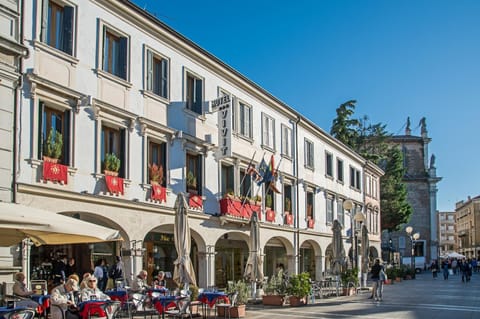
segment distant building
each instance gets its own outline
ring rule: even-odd
[[[439,243],[438,248],[439,256],[445,255],[447,253],[459,250],[458,249],[458,242],[456,222],[456,212],[443,212],[437,211],[438,222],[438,241]]]
[[[409,237],[405,230],[406,226],[413,226],[413,233],[420,233],[420,239],[415,241],[415,256],[420,257],[424,257],[427,264],[438,257],[438,246],[436,206],[437,204],[437,183],[442,179],[436,175],[435,159],[435,155],[429,156],[428,145],[432,139],[428,137],[426,125],[426,119],[422,118],[419,124],[421,131],[421,136],[411,136],[410,121],[408,118],[405,135],[391,136],[390,143],[399,145],[404,157],[404,166],[406,170],[404,178],[408,192],[407,199],[413,210],[410,222],[406,224],[404,228],[397,232],[390,234],[390,238],[383,237],[383,246],[388,246],[388,241],[391,238],[396,251],[403,257],[411,256],[411,242]]]
[[[480,216],[480,195],[471,199],[470,195],[466,201],[457,202],[455,207],[456,219],[456,226],[458,237],[458,242],[459,252],[469,258],[478,257],[480,256]]]

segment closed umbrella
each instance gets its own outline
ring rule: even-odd
[[[174,271],[173,280],[178,284],[184,283],[184,289],[188,290],[189,283],[190,284],[196,285],[196,277],[190,257],[191,243],[191,238],[190,229],[188,221],[188,207],[184,193],[179,193],[174,206],[175,212],[174,238],[177,255],[178,256],[174,263]]]
[[[251,282],[262,281],[264,277],[263,272],[263,266],[261,258],[260,249],[260,239],[259,241],[260,233],[257,212],[253,212],[251,217],[250,228],[250,250],[244,273],[244,277]]]
[[[339,275],[342,271],[342,267],[344,263],[345,258],[345,254],[343,245],[342,232],[341,234],[342,228],[341,224],[338,220],[334,220],[332,229],[333,233],[332,239],[333,255],[333,275]]]
[[[362,265],[362,272],[366,273],[367,271],[368,273],[369,261],[369,233],[368,229],[366,225],[362,225],[362,238],[361,236],[362,243],[361,241],[362,249],[362,256],[363,260]]]

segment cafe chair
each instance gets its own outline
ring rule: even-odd
[[[238,295],[238,292],[235,292],[228,295],[229,303],[220,303],[216,304],[216,310],[218,314],[218,309],[222,308],[223,310],[224,318],[227,318],[227,314],[228,314],[228,318],[231,318],[231,313],[230,309],[235,306]]]
[[[178,309],[171,310],[167,310],[164,312],[167,317],[180,318],[192,318],[192,315],[190,309],[191,301],[189,298],[185,298],[179,301],[178,302]]]
[[[35,317],[36,313],[33,309],[12,309],[12,311],[8,311],[10,312],[4,314],[4,319],[32,319]]]

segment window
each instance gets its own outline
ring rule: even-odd
[[[234,167],[235,166],[231,165],[222,164],[221,167],[221,191],[223,195],[234,191]]]
[[[345,214],[343,206],[343,199],[338,199],[337,202],[337,219],[342,225],[342,227],[345,227]]]
[[[187,153],[186,160],[186,183],[187,191],[191,193],[194,192],[198,195],[202,195],[202,185],[203,187],[202,180],[202,157],[199,155]]]
[[[282,138],[281,136],[282,142],[282,147],[281,151],[284,156],[291,158],[292,156],[292,147],[291,143],[292,137],[292,130],[288,127],[284,125],[283,124],[281,130],[282,134]]]
[[[284,185],[283,197],[284,205],[284,211],[292,213],[292,186],[290,185]]]
[[[186,78],[186,108],[198,114],[202,114],[203,92],[203,81],[201,78],[197,77],[190,73],[187,73]]]
[[[251,123],[252,110],[251,106],[247,105],[243,102],[239,102],[239,106],[238,110],[239,116],[239,122],[238,133],[243,136],[248,138],[252,138],[252,121]]]
[[[250,175],[248,174],[246,169],[242,168],[241,170],[240,168],[240,183],[241,181],[240,188],[240,194],[241,196],[245,196],[251,198],[252,196],[252,179]]]
[[[354,168],[355,167],[350,167],[350,187],[354,188],[355,189],[360,190],[361,186],[360,175],[360,171]]]
[[[337,159],[337,179],[338,181],[343,183],[344,181],[344,174],[343,161],[341,159]]]
[[[147,56],[146,89],[151,92],[168,100],[169,96],[169,60],[162,56],[157,54],[150,50],[147,51]]]
[[[163,171],[163,179],[160,184],[164,187],[166,186],[166,150],[166,143],[158,143],[154,141],[150,140],[148,144],[148,164],[151,165],[155,164],[160,167],[161,164]],[[150,175],[148,179],[149,180],[151,180]]]
[[[330,153],[326,152],[325,157],[326,157],[325,162],[326,160],[326,175],[329,177],[333,177],[333,155]]]
[[[273,150],[275,146],[274,145],[274,125],[275,123],[273,118],[265,114],[262,114],[262,142],[263,146],[267,147]]]
[[[312,142],[307,139],[306,138],[304,143],[305,159],[305,166],[308,168],[313,169],[314,167],[314,147],[313,142]]]
[[[306,193],[306,216],[307,220],[310,219],[314,219],[314,194],[312,190],[308,190]]]
[[[39,126],[40,131],[39,134],[39,159],[46,155],[45,150],[46,144],[45,144],[51,129],[61,134],[63,143],[61,154],[59,162],[65,165],[70,165],[69,151],[70,149],[70,134],[69,130],[70,124],[70,111],[66,110],[59,110],[55,108],[47,106],[45,102],[40,102],[40,106],[41,122]]]
[[[73,55],[74,29],[74,23],[75,11],[74,7],[67,5],[61,1],[56,1],[44,0],[43,4],[42,31],[41,38],[42,36],[42,41],[50,46],[62,51],[70,55]]]
[[[327,224],[329,224],[333,223],[334,202],[334,199],[332,195],[328,195],[326,201],[326,220]]]
[[[103,29],[103,70],[122,79],[127,80],[128,58],[128,38],[121,34],[106,26],[104,26]]]
[[[119,177],[125,177],[125,129],[114,128],[107,126],[102,126],[101,137],[101,157],[102,169],[106,168],[105,167],[105,159],[107,154],[111,153],[116,155],[120,160]]]

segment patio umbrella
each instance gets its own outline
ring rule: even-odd
[[[369,261],[369,235],[368,237],[369,232],[367,226],[363,224],[362,229],[362,235],[361,239],[362,251],[362,272],[366,273],[367,271],[368,273]]]
[[[26,238],[30,238],[35,245],[46,245],[65,244],[88,243],[121,240],[119,231],[91,223],[75,218],[36,208],[14,203],[6,203],[0,202],[0,246],[7,247],[18,243]]]
[[[262,281],[264,277],[263,270],[263,266],[260,253],[260,239],[259,241],[260,233],[257,212],[253,212],[251,217],[250,228],[250,250],[244,273],[244,277],[251,282]]]
[[[466,258],[466,256],[456,252],[451,252],[446,254],[442,256],[440,257],[442,258],[456,258],[461,259]]]
[[[196,277],[190,257],[191,243],[191,238],[190,229],[188,221],[188,207],[184,193],[178,193],[174,208],[176,212],[174,230],[174,238],[177,255],[178,256],[174,263],[174,271],[173,280],[178,284],[184,283],[184,289],[188,290],[189,283],[190,284],[196,285]]]
[[[342,271],[342,266],[344,265],[345,255],[343,244],[342,233],[342,226],[338,220],[334,220],[332,229],[333,233],[332,239],[333,255],[333,275],[339,275]]]

